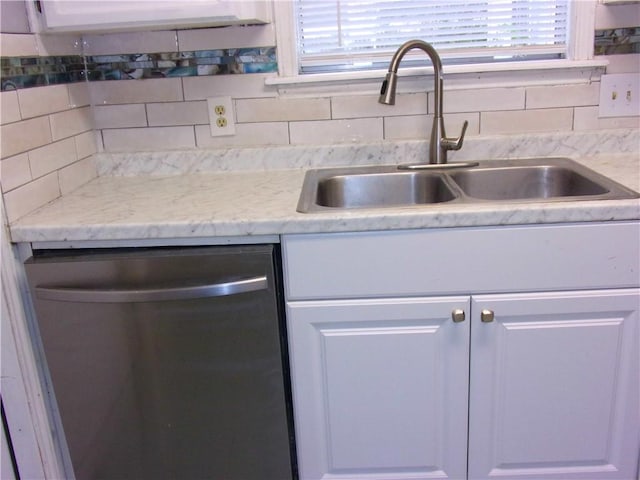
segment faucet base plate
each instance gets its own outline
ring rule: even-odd
[[[456,162],[440,164],[427,164],[423,163],[405,164],[401,164],[397,166],[397,170],[432,170],[464,168],[469,168],[474,167],[479,165],[479,162],[475,161],[468,161],[464,162]]]

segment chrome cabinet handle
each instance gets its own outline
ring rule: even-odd
[[[454,309],[452,312],[452,318],[453,322],[458,323],[463,322],[465,319],[465,313],[463,309]]]
[[[481,312],[481,321],[485,323],[488,323],[493,322],[495,316],[494,311],[487,309],[483,309]]]
[[[48,300],[70,302],[99,303],[131,303],[161,301],[172,301],[224,296],[267,289],[268,283],[266,275],[228,282],[182,287],[151,289],[89,289],[70,287],[36,286],[35,290],[38,298]]]

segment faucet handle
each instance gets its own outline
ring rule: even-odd
[[[461,135],[457,138],[452,138],[446,137],[441,139],[441,144],[444,149],[449,150],[458,150],[462,147],[464,138],[468,125],[468,121],[465,120],[462,128]]]

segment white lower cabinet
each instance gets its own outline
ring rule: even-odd
[[[300,471],[302,479],[484,479],[488,478],[557,479],[633,479],[638,463],[638,319],[639,291],[625,290],[419,298],[290,302],[288,316]],[[465,312],[465,320],[460,321],[460,311]]]
[[[345,479],[358,478],[381,479],[417,479],[464,478],[466,474],[469,333],[468,322],[454,323],[451,319],[452,309],[469,310],[469,297],[293,302],[288,305],[287,314],[294,393],[294,407],[300,475],[302,479]]]
[[[304,235],[283,237],[287,316],[298,462],[301,480],[509,479],[520,480],[637,480],[640,451],[640,288],[640,229],[638,224],[612,224],[518,228],[453,229],[449,232],[383,232],[370,234]],[[474,248],[460,250],[460,241],[430,245],[429,239],[452,239],[457,236],[473,245],[480,238],[484,255],[474,255]],[[573,244],[585,254],[581,263]],[[501,262],[501,256],[518,260],[514,270],[514,261]]]
[[[640,370],[639,345],[639,317],[640,295],[638,289],[478,296],[472,298],[469,418],[469,479],[506,478],[529,479],[632,480],[637,478],[640,412],[638,399]]]

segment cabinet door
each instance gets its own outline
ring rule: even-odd
[[[469,297],[290,302],[287,306],[298,460],[301,479],[409,479],[463,478],[466,474],[469,320],[453,322],[452,311],[459,308],[469,315]]]
[[[469,478],[474,480],[498,477],[502,479],[634,479],[637,474],[639,447],[639,331],[638,326],[639,290],[622,290],[478,296],[472,299],[472,321],[470,405]]]
[[[210,26],[269,22],[268,5],[264,0],[242,0],[166,0],[155,2],[137,0],[114,2],[100,2],[88,0],[48,0],[40,4],[43,11],[45,28],[49,31],[71,32],[96,31],[138,30],[153,27]]]

